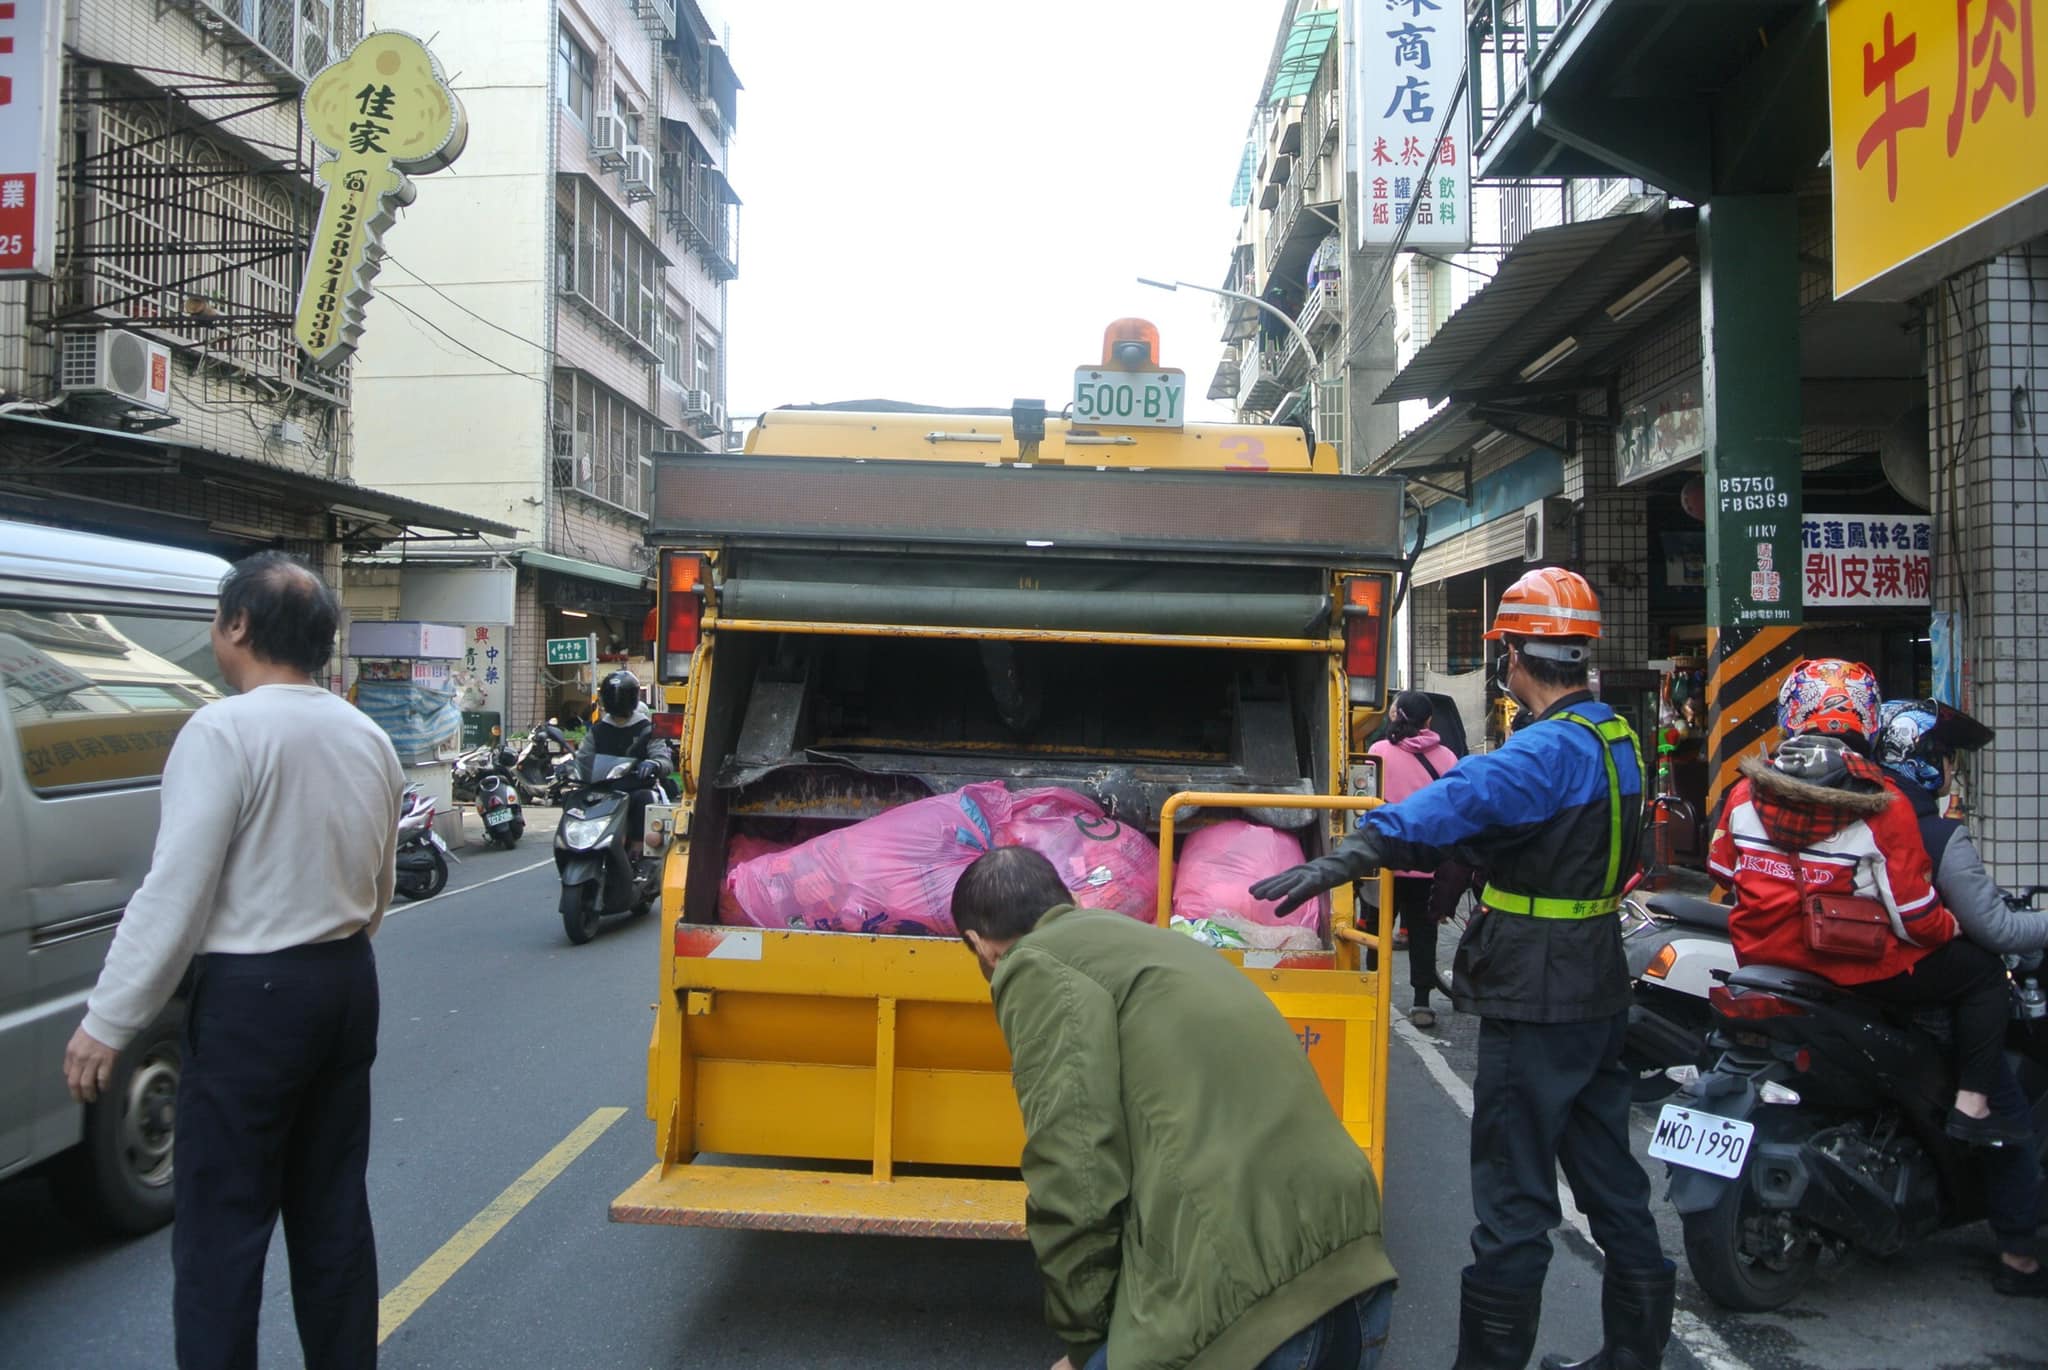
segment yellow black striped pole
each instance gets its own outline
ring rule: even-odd
[[[1715,814],[1725,793],[1737,778],[1741,757],[1774,747],[1778,739],[1776,700],[1786,672],[1800,658],[1798,626],[1710,628],[1706,692],[1709,715],[1708,780],[1708,813]]]

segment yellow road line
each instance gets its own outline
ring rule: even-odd
[[[597,1110],[500,1194],[380,1301],[378,1342],[382,1343],[603,1133],[628,1111],[621,1107],[605,1107]]]

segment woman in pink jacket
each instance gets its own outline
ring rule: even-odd
[[[1433,703],[1427,694],[1410,691],[1398,694],[1388,717],[1385,738],[1371,745],[1368,753],[1379,761],[1381,770],[1380,796],[1389,802],[1398,802],[1435,781],[1457,764],[1457,757],[1428,726],[1433,717]],[[1407,933],[1410,980],[1415,1002],[1409,1020],[1418,1027],[1432,1027],[1436,1023],[1430,997],[1435,981],[1437,926],[1429,905],[1434,873],[1426,871],[1401,871],[1395,878],[1395,909],[1402,930]]]

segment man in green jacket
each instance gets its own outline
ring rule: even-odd
[[[1075,908],[1053,865],[1034,851],[1013,847],[991,850],[963,873],[952,899],[955,922],[989,978],[1027,1133],[1021,1166],[1028,1190],[1027,1225],[1043,1278],[1048,1322],[1068,1350],[1054,1370],[1243,1370],[1284,1366],[1315,1370],[1374,1370],[1386,1341],[1395,1273],[1383,1248],[1376,1176],[1326,1101],[1299,1041],[1271,1004],[1234,966],[1188,938],[1109,912]]]

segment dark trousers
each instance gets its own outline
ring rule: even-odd
[[[1925,955],[1905,974],[1853,987],[1856,994],[1900,1006],[1953,1006],[1959,1089],[1989,1094],[1998,1088],[2005,1031],[2010,1009],[2008,983],[2002,962],[1993,954],[1959,936]]]
[[[1395,910],[1401,926],[1408,934],[1409,980],[1417,1007],[1429,1005],[1431,992],[1436,988],[1437,924],[1431,905],[1434,878],[1397,876],[1395,880]]]
[[[1605,1019],[1552,1024],[1482,1018],[1474,1093],[1471,1169],[1476,1225],[1471,1236],[1475,1280],[1499,1288],[1529,1288],[1541,1285],[1551,1253],[1550,1232],[1562,1219],[1555,1177],[1560,1163],[1611,1271],[1642,1272],[1664,1268],[1657,1230],[1649,1209],[1650,1185],[1629,1147],[1630,1075],[1618,1064],[1628,1019],[1625,1011]]]
[[[1982,1153],[1988,1201],[1989,1223],[2002,1253],[2039,1258],[2041,1253],[2037,1239],[2044,1181],[2037,1147],[2001,1146]],[[2023,1117],[2030,1113],[2027,1098],[2009,1058],[2001,1056],[1997,1086],[1989,1093],[1992,1112]]]
[[[265,1257],[280,1213],[284,1222],[295,1317],[307,1370],[351,1370],[376,1364],[379,1285],[365,1176],[371,1132],[370,1074],[376,1051],[379,1000],[374,959],[367,936],[259,955],[207,955],[197,958],[197,981],[188,1013],[176,1118],[175,1222],[173,1243],[176,1356],[180,1370],[254,1370]]]

